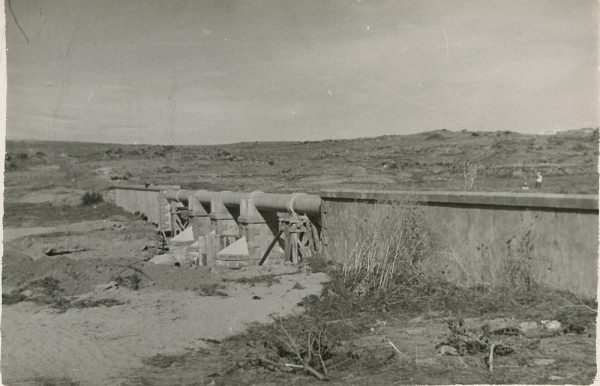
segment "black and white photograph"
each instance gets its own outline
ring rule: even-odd
[[[594,384],[597,380],[597,311],[599,240],[599,140],[600,122],[599,1],[589,0],[3,0],[1,65],[3,146],[0,384],[13,386],[182,385],[311,385]]]

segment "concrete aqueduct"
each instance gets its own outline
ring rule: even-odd
[[[197,263],[237,268],[250,265],[283,263],[287,260],[294,263],[307,256],[316,255],[339,261],[345,259],[347,240],[354,240],[361,235],[338,232],[340,225],[359,206],[369,206],[388,200],[412,203],[421,208],[442,238],[434,265],[448,265],[444,269],[449,280],[466,284],[494,284],[500,269],[514,259],[515,247],[530,270],[536,281],[550,287],[592,297],[596,297],[598,248],[598,196],[530,193],[423,192],[393,191],[323,190],[319,195],[227,192],[218,192],[183,190],[176,186],[116,186],[116,204],[131,212],[143,213],[156,227],[161,240],[165,240],[171,252],[178,256],[196,259]]]

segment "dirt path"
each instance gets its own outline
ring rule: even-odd
[[[302,310],[296,305],[302,298],[311,294],[318,294],[327,278],[323,273],[278,276],[279,284],[250,286],[232,283],[224,290],[230,297],[201,296],[193,291],[152,290],[132,291],[122,289],[110,290],[97,290],[88,296],[95,298],[109,298],[124,301],[124,305],[83,309],[71,309],[61,315],[52,309],[25,302],[3,307],[2,318],[2,380],[4,384],[35,384],[50,379],[71,380],[86,385],[112,385],[124,380],[127,373],[143,366],[142,359],[158,353],[176,353],[205,346],[201,338],[220,339],[242,331],[247,323],[254,322],[268,323],[274,315],[285,315]]]
[[[57,206],[65,205],[74,206],[81,204],[82,196],[85,192],[84,190],[59,187],[56,188],[52,188],[33,191],[23,194],[21,189],[18,195],[14,194],[11,190],[9,197],[13,197],[16,203],[34,203],[32,204],[46,203]]]
[[[9,242],[21,237],[36,235],[55,233],[83,233],[95,230],[108,229],[120,223],[114,221],[106,220],[96,220],[92,221],[83,221],[65,225],[45,227],[3,227],[3,242]]]

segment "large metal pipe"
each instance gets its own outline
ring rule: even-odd
[[[320,214],[321,199],[319,196],[302,193],[284,194],[278,194],[258,192],[232,192],[228,191],[218,192],[214,192],[203,190],[194,191],[192,190],[166,190],[164,197],[168,200],[180,201],[186,205],[191,197],[201,203],[206,204],[210,203],[212,199],[220,199],[226,206],[235,207],[239,207],[241,199],[251,199],[255,207],[260,210],[287,212],[294,212],[304,214]]]
[[[179,201],[187,205],[189,197],[195,192],[191,190],[179,189],[177,190],[167,190],[163,191],[164,195],[163,197],[168,200],[173,201]]]

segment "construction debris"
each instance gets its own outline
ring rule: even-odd
[[[561,331],[562,326],[560,322],[555,320],[542,320],[541,323],[545,330],[547,331],[556,333]]]
[[[518,326],[520,332],[525,335],[528,335],[535,332],[538,332],[539,328],[537,322],[520,322]]]
[[[457,356],[458,354],[458,350],[455,348],[451,346],[447,345],[443,345],[438,348],[440,355],[444,355]]]
[[[86,251],[86,247],[76,246],[71,247],[63,246],[59,246],[55,247],[52,247],[48,248],[44,251],[45,255],[50,256],[54,256],[67,254],[79,252]]]

